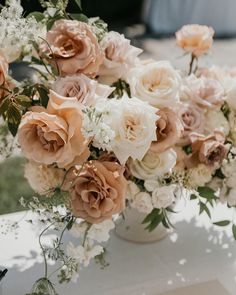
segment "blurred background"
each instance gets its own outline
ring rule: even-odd
[[[236,19],[235,15],[236,9],[236,0],[128,0],[82,0],[83,13],[89,16],[99,16],[109,24],[109,30],[116,30],[126,35],[134,45],[144,49],[143,58],[153,58],[158,60],[165,59],[169,59],[177,68],[187,68],[189,61],[189,57],[184,56],[180,49],[176,48],[175,43],[174,34],[182,25],[194,23],[209,25],[215,29],[216,35],[216,39],[211,54],[200,61],[200,64],[208,65],[212,64],[236,66]],[[18,201],[21,196],[28,198],[34,195],[24,178],[23,173],[24,161],[18,154],[2,162],[0,154],[0,214],[13,212],[21,209]],[[36,10],[41,10],[38,0],[23,0],[22,3],[27,14]],[[12,71],[16,78],[23,78],[27,71],[23,68],[13,64]],[[70,0],[68,10],[74,13],[79,12],[73,0]],[[0,4],[5,4],[5,1],[0,0]]]

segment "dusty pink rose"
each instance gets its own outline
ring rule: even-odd
[[[50,57],[52,62],[56,62],[57,66],[59,67],[60,75],[63,76],[68,75],[72,75],[78,73],[83,73],[90,76],[96,76],[98,71],[99,67],[103,60],[103,54],[96,37],[89,26],[86,23],[74,20],[66,20],[64,19],[56,21],[51,29],[47,34],[46,39],[49,45],[49,47],[45,42],[43,45],[41,50]]]
[[[202,163],[208,166],[213,166],[221,164],[223,160],[227,155],[228,150],[224,144],[225,140],[224,134],[219,131],[215,131],[212,135],[205,137],[207,136],[196,134],[198,133],[193,133],[190,135],[190,139],[192,144],[192,153],[191,160],[197,163]]]
[[[71,200],[71,205],[73,213],[76,216],[84,219],[91,223],[99,223],[107,219],[111,219],[113,214],[119,213],[123,210],[124,206],[125,197],[127,181],[125,179],[123,175],[123,168],[118,163],[105,161],[106,162],[94,161],[89,161],[81,168],[83,169],[77,171],[78,175],[76,177],[76,170],[74,177],[70,180],[71,184],[70,188]]]
[[[82,125],[82,112],[78,105],[71,102],[67,102],[62,104],[55,109],[52,107],[56,104],[51,102],[51,111],[41,108],[37,108],[32,111],[27,112],[23,117],[20,126],[19,125],[18,137],[21,148],[25,157],[37,163],[49,165],[50,164],[56,163],[59,168],[68,168],[73,165],[82,163],[88,158],[89,154],[88,144],[81,131]],[[51,96],[49,101],[54,99]]]
[[[124,77],[128,70],[135,65],[138,55],[143,51],[140,49],[135,47],[130,44],[130,40],[126,39],[123,35],[113,31],[110,31],[103,39],[101,42],[101,47],[103,48],[105,57],[101,66],[99,70],[99,80],[105,83],[110,84],[122,77]]]
[[[89,78],[83,74],[76,75],[60,78],[54,82],[52,89],[59,95],[62,102],[69,101],[75,101],[87,106],[91,106],[95,104],[96,101],[100,98],[106,98],[113,92],[113,88],[99,83],[95,80]]]
[[[177,112],[179,118],[181,122],[184,129],[182,136],[179,142],[178,143],[182,145],[190,144],[190,140],[189,135],[193,132],[202,133],[204,128],[204,114],[203,110],[196,105],[192,103],[183,103],[179,105]]]
[[[183,88],[183,98],[187,100],[191,100],[197,104],[202,107],[212,108],[216,108],[221,107],[224,102],[224,89],[220,82],[214,79],[210,78],[202,77],[198,78],[193,75],[191,75],[185,79],[185,85]]]
[[[169,108],[165,107],[156,112],[158,113],[156,114],[160,117],[156,122],[156,129],[157,141],[153,141],[151,145],[150,150],[154,152],[162,152],[169,148],[174,146],[179,140],[182,134],[183,128],[183,127],[176,113]]]
[[[176,31],[176,37],[177,45],[183,49],[183,50],[192,54],[196,57],[198,57],[208,52],[212,46],[213,42],[214,31],[213,28],[207,26],[195,24],[191,24],[193,25],[186,25],[181,28],[177,33]]]

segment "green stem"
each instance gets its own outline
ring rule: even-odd
[[[196,58],[194,54],[192,54],[191,57],[190,65],[188,74],[189,76],[192,72],[193,65],[195,58]]]
[[[84,248],[86,240],[88,232],[92,225],[93,224],[88,224],[87,228],[85,232],[83,241],[82,245]]]

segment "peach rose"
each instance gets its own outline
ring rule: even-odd
[[[179,140],[181,136],[183,129],[183,127],[178,117],[175,112],[170,109],[171,108],[164,107],[157,112],[157,114],[160,118],[156,121],[156,129],[157,141],[153,141],[150,148],[151,151],[160,153],[166,150],[176,144]]]
[[[89,153],[87,143],[81,131],[82,125],[82,111],[75,103],[67,102],[54,109],[52,107],[50,113],[48,110],[41,108],[36,108],[35,111],[28,111],[23,117],[19,127],[18,136],[19,142],[24,155],[30,160],[34,161],[37,163],[49,165],[50,164],[56,163],[59,168],[68,168],[75,164],[80,164],[87,160]],[[50,97],[49,101],[54,99]]]
[[[59,78],[53,85],[52,89],[61,96],[62,102],[67,101],[75,101],[87,106],[91,106],[94,105],[98,98],[107,98],[112,92],[114,89],[106,85],[102,85],[95,80],[91,79],[86,76],[82,74],[77,75],[69,76],[63,78]]]
[[[78,171],[78,177],[75,172],[74,179],[72,177],[70,190],[71,198],[71,205],[73,213],[76,217],[82,218],[91,223],[99,223],[107,219],[111,219],[113,214],[119,213],[123,210],[127,183],[123,175],[123,169],[117,162],[107,162],[109,161],[102,162],[94,160],[95,161],[90,161],[83,165],[82,169]]]
[[[102,62],[104,57],[99,45],[96,37],[89,26],[86,23],[74,20],[63,20],[65,19],[56,21],[50,31],[48,31],[46,38],[47,44],[43,43],[41,50],[50,57],[52,62],[56,62],[59,68],[61,76],[71,75],[78,73],[83,73],[90,76],[96,76],[100,65]],[[49,43],[50,49],[48,46]]]
[[[192,145],[192,154],[191,159],[196,162],[204,164],[208,166],[213,166],[221,164],[223,160],[227,155],[228,150],[224,144],[225,138],[223,134],[219,131],[215,131],[212,135],[206,137],[202,135],[195,133],[191,133],[190,138]]]
[[[191,100],[197,104],[202,107],[214,108],[221,107],[224,102],[224,89],[220,82],[214,79],[203,77],[198,78],[193,75],[188,76],[185,81],[185,85],[183,88],[182,98],[186,100]]]
[[[193,132],[202,133],[204,129],[204,114],[203,110],[194,104],[190,103],[183,103],[179,105],[177,112],[179,118],[183,126],[184,130],[182,136],[182,137],[178,143],[182,145],[185,145],[190,143],[190,141],[189,134]]]
[[[8,80],[8,64],[4,56],[0,52],[0,86],[1,86],[7,89],[11,89],[13,84]],[[9,93],[6,91],[2,88],[0,88],[0,101]]]
[[[128,70],[135,65],[138,55],[142,53],[142,50],[131,45],[129,40],[124,37],[125,36],[117,32],[111,31],[105,35],[101,42],[101,46],[104,51],[105,57],[101,66],[99,70],[99,80],[104,83],[110,84],[123,77],[124,77]]]
[[[177,45],[183,49],[183,50],[192,54],[196,57],[198,57],[208,52],[212,46],[213,42],[214,31],[213,28],[206,26],[195,24],[191,24],[193,25],[187,25],[183,26],[180,30],[176,32],[176,37]]]

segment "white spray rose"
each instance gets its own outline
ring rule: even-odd
[[[111,220],[106,220],[98,224],[93,224],[88,231],[87,236],[87,238],[91,239],[98,242],[106,242],[109,238],[109,233],[115,226],[114,222]]]
[[[25,165],[24,175],[25,177],[28,181],[33,190],[37,193],[41,195],[46,195],[50,196],[53,190],[54,189],[58,187],[62,184],[65,173],[62,169],[56,168],[51,166],[43,165],[39,165],[31,161]]]
[[[139,212],[147,214],[151,213],[151,212],[153,209],[152,200],[150,194],[149,194],[146,192],[138,192],[134,197],[132,203],[131,201],[131,206],[139,211]]]
[[[129,167],[132,174],[134,176],[140,179],[146,180],[149,179],[162,176],[166,173],[171,172],[171,171],[174,167],[175,166],[177,157],[176,153],[173,149],[169,149],[161,153],[157,153],[150,151],[147,152],[147,153],[141,161],[137,160],[132,160],[132,158],[129,162]]]
[[[176,186],[174,185],[170,185],[168,186],[164,186],[156,188],[152,193],[152,202],[154,207],[159,209],[166,208],[173,204],[175,201],[176,200],[175,195]]]
[[[148,102],[155,107],[159,107],[172,106],[179,101],[179,95],[181,80],[179,73],[174,69],[168,61],[160,61],[151,63],[131,69],[127,75],[126,79],[130,86],[132,96],[135,96],[143,100]]]

